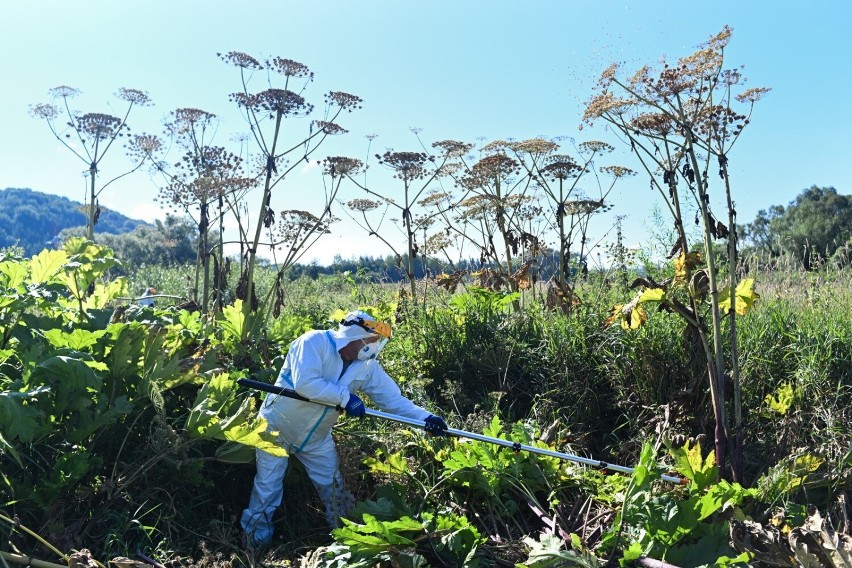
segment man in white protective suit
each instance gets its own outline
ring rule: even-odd
[[[443,419],[418,406],[402,395],[398,386],[375,359],[391,336],[391,327],[362,311],[353,311],[346,315],[336,330],[311,330],[292,342],[277,379],[276,386],[291,389],[308,400],[339,406],[350,416],[362,418],[367,411],[357,391],[365,392],[382,411],[424,421],[426,431],[437,436],[445,433],[447,426]],[[289,456],[301,460],[326,509],[326,520],[331,528],[339,526],[339,517],[346,515],[354,504],[354,496],[344,489],[331,430],[339,414],[331,407],[277,395],[269,394],[262,405],[259,414],[268,421],[269,430],[279,432],[278,443],[287,450]],[[288,457],[277,457],[258,449],[256,455],[256,474],[248,508],[243,511],[241,521],[246,545],[255,548],[269,545],[273,535],[273,514],[280,505],[284,494],[283,482],[288,464]]]

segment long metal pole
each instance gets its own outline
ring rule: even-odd
[[[493,444],[509,448],[516,452],[523,451],[544,455],[587,465],[603,470],[609,470],[629,474],[633,474],[634,468],[619,465],[566,453],[541,448],[452,428],[446,428],[446,434]],[[308,399],[300,395],[293,390],[249,379],[240,379],[236,382],[244,387],[284,396],[295,399],[331,407],[341,411],[341,407],[337,405]],[[424,429],[426,429],[426,422],[367,408],[366,415],[393,421]],[[661,475],[662,480],[678,484],[689,484],[688,479],[667,475]]]

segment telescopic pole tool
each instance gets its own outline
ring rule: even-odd
[[[446,428],[445,434],[494,444],[512,449],[516,452],[525,451],[583,464],[603,470],[615,471],[627,474],[633,474],[634,468],[619,465],[566,453],[546,449],[452,428]],[[302,401],[334,408],[340,412],[344,409],[339,405],[311,400],[300,395],[292,389],[277,386],[249,379],[238,379],[237,383],[244,387],[287,397]],[[418,420],[367,408],[365,415],[393,421],[427,430],[426,423],[422,420]],[[688,479],[667,475],[661,475],[661,479],[668,482],[685,485],[689,483]]]

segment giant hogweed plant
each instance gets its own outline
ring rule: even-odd
[[[745,312],[756,297],[750,280],[737,281],[737,249],[736,218],[729,169],[729,154],[750,119],[753,106],[769,89],[753,88],[734,94],[744,81],[739,70],[724,69],[724,52],[732,33],[727,26],[695,52],[653,74],[651,67],[642,67],[628,79],[621,77],[619,65],[611,65],[602,75],[598,85],[599,93],[590,100],[583,119],[589,124],[601,119],[610,125],[641,163],[653,190],[659,191],[672,217],[676,239],[667,257],[675,259],[676,277],[659,283],[650,278],[637,279],[633,286],[641,289],[632,301],[614,308],[611,321],[620,321],[628,327],[636,327],[644,321],[643,302],[656,301],[662,309],[678,314],[699,339],[705,360],[715,420],[715,455],[718,465],[724,465],[730,452],[733,479],[742,480],[742,417],[735,314]],[[690,243],[685,227],[693,210],[703,238],[700,244]],[[728,381],[733,385],[734,425],[732,430],[725,405],[725,391]],[[728,357],[723,342],[722,328],[726,319],[729,330]],[[717,240],[725,241],[728,254],[722,255],[714,245]],[[724,214],[714,209],[721,204]]]
[[[263,421],[255,418],[252,398],[237,396],[234,376],[214,371],[221,348],[207,339],[213,330],[199,314],[176,309],[158,310],[125,306],[114,309],[109,305],[117,298],[128,295],[124,278],[107,281],[103,275],[117,263],[109,250],[82,239],[70,239],[61,250],[45,251],[28,259],[12,256],[0,257],[0,462],[0,505],[37,529],[44,523],[62,523],[67,518],[92,518],[118,504],[117,497],[139,483],[166,458],[178,456],[197,440],[231,441],[277,451]],[[134,441],[148,437],[170,439],[168,450],[147,455]],[[180,401],[188,395],[177,387],[198,385],[195,400]],[[63,499],[79,491],[88,497],[72,502]],[[70,509],[91,507],[91,516]],[[42,516],[49,509],[57,513],[53,519]]]
[[[221,60],[240,69],[241,90],[229,96],[240,109],[249,127],[249,137],[258,151],[259,179],[263,189],[259,210],[253,225],[240,224],[241,244],[241,273],[237,294],[244,302],[243,308],[246,314],[260,307],[255,295],[254,275],[261,244],[274,250],[283,246],[287,248],[283,262],[276,261],[281,275],[317,237],[328,231],[328,224],[332,221],[331,208],[340,180],[324,197],[324,208],[317,214],[299,211],[285,211],[281,213],[284,237],[276,239],[274,235],[275,212],[272,206],[273,191],[283,182],[289,173],[306,163],[328,136],[341,135],[348,132],[335,122],[342,113],[359,109],[362,99],[346,92],[334,91],[325,94],[325,110],[323,118],[309,122],[307,133],[288,127],[293,119],[310,115],[315,107],[302,94],[315,75],[305,64],[281,57],[271,58],[263,63],[248,54],[239,52],[220,54]],[[254,93],[250,86],[253,75],[263,70],[267,86],[274,82],[276,86]],[[270,242],[262,243],[261,238],[265,231],[270,235]],[[301,226],[295,234],[291,226],[294,220]],[[244,340],[254,328],[246,326]]]
[[[45,121],[52,135],[77,158],[85,164],[88,189],[87,203],[85,212],[87,221],[86,234],[88,239],[93,239],[95,225],[101,212],[98,197],[105,188],[115,181],[141,168],[161,146],[161,142],[155,136],[144,134],[131,136],[128,117],[135,106],[149,106],[153,104],[147,93],[138,89],[120,88],[115,95],[127,104],[123,115],[119,116],[98,112],[83,113],[73,108],[70,101],[81,93],[78,89],[63,85],[52,89],[48,92],[54,102],[31,105],[30,110],[32,117]],[[123,137],[128,137],[129,156],[135,161],[130,169],[99,186],[98,181],[104,159],[109,151]]]

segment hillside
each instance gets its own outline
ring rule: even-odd
[[[0,248],[16,245],[21,246],[27,256],[35,254],[51,244],[53,239],[64,229],[86,225],[86,218],[81,210],[82,204],[63,197],[39,192],[26,188],[7,188],[0,191]],[[129,232],[141,225],[148,225],[143,221],[131,219],[114,211],[102,207],[102,212],[95,227],[95,232],[118,234]]]

